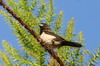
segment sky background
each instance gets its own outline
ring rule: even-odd
[[[55,10],[56,14],[57,13],[62,10],[63,12],[64,10],[64,25],[62,26],[66,26],[66,25],[71,19],[73,16],[75,19],[75,29],[76,31],[74,32],[78,34],[81,30],[83,33],[84,37],[84,41],[86,44],[87,45],[83,48],[90,50],[91,52],[95,52],[98,46],[100,46],[100,37],[99,39],[100,35],[100,0],[55,0],[54,3],[56,12]],[[7,23],[7,21],[5,21],[3,15],[2,17],[0,13],[0,48],[2,49],[1,45],[2,41],[2,40],[6,40],[11,43],[12,43],[14,47],[19,47],[15,45],[17,42],[16,37],[13,33],[12,35],[11,29]],[[98,63],[96,66],[100,66],[100,60],[99,62],[98,60],[99,65]],[[2,9],[1,5],[0,7],[0,11]]]

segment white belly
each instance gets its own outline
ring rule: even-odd
[[[40,37],[45,43],[52,44],[52,39],[56,38],[56,37],[46,34],[43,32]]]

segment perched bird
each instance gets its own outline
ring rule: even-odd
[[[59,48],[63,46],[69,46],[76,47],[80,47],[78,48],[82,47],[82,45],[76,42],[67,41],[58,35],[52,32],[51,31],[50,27],[45,23],[39,23],[40,31],[40,37],[46,44],[50,44],[52,48]]]

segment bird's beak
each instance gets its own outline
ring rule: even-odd
[[[37,24],[40,26],[43,26],[43,24],[41,23]]]

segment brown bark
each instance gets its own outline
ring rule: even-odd
[[[41,45],[43,47],[51,54],[51,56],[55,57],[53,58],[57,60],[57,61],[60,65],[61,66],[66,66],[63,62],[58,56],[57,53],[52,50],[49,44],[45,44],[44,46],[44,42],[40,39],[39,35],[37,35],[35,31],[33,31],[31,27],[26,24],[17,14],[13,11],[1,0],[0,1],[0,5],[5,9],[17,20],[18,20],[21,25],[25,27],[25,29],[26,29],[31,33],[34,38],[36,38],[36,39]]]

